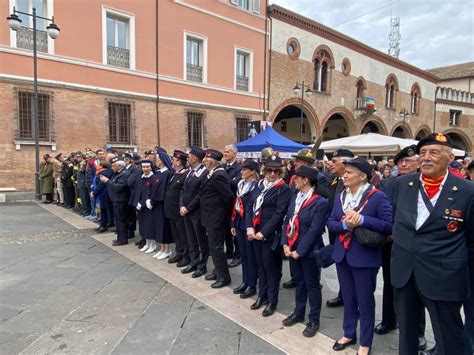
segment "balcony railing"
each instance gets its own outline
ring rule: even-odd
[[[187,63],[186,67],[187,73],[187,77],[186,75],[187,80],[198,82],[202,82],[203,70],[202,66],[190,64],[191,63]]]
[[[118,47],[116,47],[108,45],[107,48],[107,64],[119,67],[128,68],[130,67],[130,53],[129,49]]]
[[[248,91],[249,87],[249,78],[245,76],[237,75],[236,76],[236,86],[237,90]]]
[[[33,29],[27,27],[21,26],[19,30],[16,31],[17,48],[21,48],[26,49],[33,50]],[[36,30],[37,47],[37,51],[42,52],[48,52],[48,36],[46,31],[40,30]]]

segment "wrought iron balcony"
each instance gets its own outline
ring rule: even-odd
[[[114,66],[126,68],[130,68],[130,53],[129,49],[118,47],[116,47],[108,45],[107,48],[107,63]]]
[[[369,115],[375,112],[376,111],[375,104],[375,99],[368,97],[363,96],[365,97],[360,97],[355,100],[355,110],[356,114],[361,115],[367,114]]]
[[[17,48],[21,48],[26,49],[33,50],[33,29],[27,27],[21,26],[16,32]],[[40,30],[36,30],[37,47],[37,51],[42,52],[48,52],[48,36],[46,31]]]
[[[249,78],[245,76],[237,75],[236,76],[236,86],[237,90],[248,91],[249,87]]]
[[[186,75],[187,80],[198,82],[202,82],[203,70],[202,66],[190,64],[191,63],[187,63],[186,65],[187,75],[187,77]]]

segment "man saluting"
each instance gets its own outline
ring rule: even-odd
[[[473,264],[474,246],[474,185],[453,175],[448,169],[448,164],[453,156],[451,139],[444,134],[434,133],[421,140],[416,147],[416,152],[419,156],[421,173],[409,174],[398,178],[395,183],[395,193],[393,239],[394,239],[391,263],[391,276],[400,331],[399,346],[399,354],[412,355],[418,354],[418,328],[424,304],[429,311],[436,342],[437,354],[468,354],[463,337],[463,325],[460,313],[461,304],[468,297],[469,283],[469,264]]]

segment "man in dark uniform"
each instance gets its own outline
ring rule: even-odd
[[[180,271],[184,274],[193,272],[192,277],[195,278],[205,275],[207,271],[207,262],[209,254],[209,248],[205,229],[201,223],[199,190],[200,191],[202,176],[208,173],[202,162],[205,156],[205,151],[197,147],[192,147],[188,155],[188,162],[190,165],[190,169],[185,179],[180,195],[180,213],[184,218],[186,234],[189,251],[190,264],[185,268]]]
[[[345,172],[345,167],[344,162],[353,158],[354,154],[350,151],[345,149],[339,149],[334,151],[332,159],[328,162],[332,173],[334,175],[333,179],[329,182],[329,198],[328,196],[329,211],[330,215],[333,208],[335,200],[344,189],[343,176]],[[341,292],[339,289],[338,295],[334,298],[327,301],[326,304],[329,307],[339,307],[344,305]],[[334,244],[335,238],[338,236],[334,233],[329,232],[329,236],[330,244]]]
[[[227,231],[229,228],[229,219],[233,203],[234,197],[229,185],[228,179],[224,169],[221,166],[220,162],[223,156],[221,152],[209,148],[206,152],[206,168],[210,171],[201,179],[203,179],[200,191],[201,223],[205,227],[207,232],[210,252],[214,266],[214,271],[210,274],[206,275],[206,280],[216,280],[211,286],[213,288],[221,288],[229,284],[231,280],[224,250],[224,245]]]
[[[64,207],[69,209],[74,207],[74,187],[72,178],[73,176],[73,169],[74,165],[73,165],[71,157],[67,157],[62,163],[61,170],[61,183],[63,188],[64,194]]]
[[[109,197],[113,205],[114,211],[114,216],[117,234],[117,239],[112,242],[112,246],[119,246],[128,244],[128,222],[127,215],[128,203],[130,199],[130,190],[127,184],[129,173],[125,168],[125,163],[121,157],[113,157],[110,161],[113,174],[110,179],[106,176],[100,175],[101,182],[107,184],[108,188]]]
[[[127,210],[127,231],[128,239],[131,239],[135,237],[136,225],[136,207],[128,205]],[[132,158],[133,158],[132,154],[128,153],[121,154],[125,164],[125,170],[129,172],[129,177],[134,174],[140,175],[141,171],[140,167],[136,167],[133,162]]]
[[[184,217],[180,215],[179,207],[180,193],[188,172],[186,165],[188,155],[180,150],[175,150],[173,153],[172,166],[174,173],[171,177],[166,192],[164,206],[165,215],[169,220],[172,234],[175,245],[175,255],[168,260],[168,263],[177,263],[177,267],[182,267],[186,266],[190,263],[189,256],[189,252],[184,221]]]
[[[470,182],[459,178],[449,172],[448,165],[453,156],[451,139],[446,134],[434,133],[420,140],[416,148],[420,163],[420,173],[406,175],[398,178],[395,183],[395,193],[392,258],[391,263],[391,276],[400,331],[399,342],[399,354],[410,355],[418,354],[418,330],[424,305],[429,311],[436,342],[436,352],[441,355],[456,354],[469,354],[468,345],[464,338],[464,329],[460,311],[462,303],[467,299],[469,291],[469,270],[474,265],[474,185]]]
[[[241,166],[236,162],[237,147],[234,145],[227,145],[224,150],[224,158],[225,162],[224,168],[227,175],[230,187],[234,195],[234,199],[237,189],[237,185],[241,178],[240,174]],[[239,246],[236,238],[233,238],[230,232],[230,228],[229,226],[226,236],[226,254],[227,258],[232,258],[228,265],[230,267],[235,267],[241,264],[240,253]]]

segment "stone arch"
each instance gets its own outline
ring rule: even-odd
[[[346,107],[338,106],[330,110],[325,116],[321,124],[322,130],[321,135],[325,136],[325,130],[329,127],[328,124],[330,120],[335,118],[338,116],[342,117],[347,128],[346,136],[354,135],[357,131],[356,128],[355,119],[351,111],[349,111]]]
[[[374,115],[372,115],[363,121],[360,125],[359,134],[363,134],[363,131],[365,127],[368,123],[373,123],[378,129],[378,133],[383,135],[387,135],[388,131],[384,121],[378,116]]]
[[[397,124],[391,129],[390,136],[397,137],[396,133],[400,130],[402,130],[405,136],[406,137],[399,137],[402,138],[413,139],[413,134],[409,125],[407,124],[400,123],[398,124]]]
[[[321,44],[323,45],[320,45],[314,50],[312,60],[314,63],[315,59],[319,59],[323,60],[323,59],[327,58],[330,65],[330,68],[333,69],[335,68],[335,61],[333,53],[330,48],[326,45]],[[321,54],[324,50],[328,55],[329,56],[322,58]]]
[[[417,130],[414,136],[414,139],[419,140],[430,134],[431,134],[431,130],[429,126],[425,125],[421,125]]]
[[[472,143],[469,137],[466,133],[459,129],[455,128],[451,128],[444,131],[443,133],[449,136],[453,139],[455,147],[456,148],[467,151],[465,152],[467,153],[471,153],[472,151]]]

